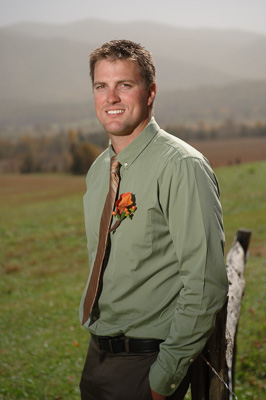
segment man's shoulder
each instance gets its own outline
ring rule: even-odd
[[[160,149],[161,156],[167,160],[177,161],[181,161],[188,158],[195,159],[199,159],[203,161],[207,161],[205,157],[195,148],[179,138],[167,132],[162,129],[160,129],[157,136],[155,143]]]
[[[109,148],[107,148],[95,159],[91,166],[89,171],[97,170],[110,164],[110,153]]]
[[[110,155],[109,148],[108,148],[102,152],[94,161],[90,167],[88,171],[86,180],[89,181],[89,180],[92,176],[97,177],[97,175],[102,176],[105,172],[106,171],[104,170],[109,171],[110,161]]]

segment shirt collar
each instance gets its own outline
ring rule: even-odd
[[[149,123],[139,135],[127,146],[116,156],[121,165],[123,165],[127,168],[133,163],[148,145],[158,132],[160,128],[152,116]],[[109,150],[110,158],[115,155],[115,153],[110,143]]]

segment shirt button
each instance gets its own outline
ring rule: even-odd
[[[171,389],[175,389],[176,387],[176,385],[175,384],[171,384]]]
[[[124,164],[125,169],[126,168],[128,167],[128,163],[126,161]]]
[[[189,360],[190,362],[191,363],[195,360],[192,358]]]

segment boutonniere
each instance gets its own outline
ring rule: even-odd
[[[120,195],[119,199],[115,202],[115,209],[112,214],[114,217],[118,219],[114,225],[110,230],[110,232],[116,229],[125,218],[129,218],[132,219],[133,215],[136,210],[135,197],[136,196],[129,192],[128,193],[124,193]]]

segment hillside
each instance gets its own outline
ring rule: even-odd
[[[240,122],[253,122],[266,120],[266,81],[264,82],[247,82],[221,87],[204,87],[193,89],[178,89],[171,91],[162,91],[159,86],[155,106],[155,112],[156,118],[161,125],[169,125],[193,123],[203,120],[209,123],[231,119]],[[0,130],[12,126],[13,128],[35,124],[51,124],[56,123],[65,126],[74,123],[78,126],[90,128],[91,124],[95,130],[95,114],[93,100],[90,86],[90,82],[86,89],[88,93],[88,99],[81,102],[59,101],[55,96],[42,102],[39,98],[36,102],[21,100],[17,101],[0,102]]]
[[[237,83],[220,87],[207,86],[189,90],[162,91],[158,96],[156,100],[156,115],[161,124],[169,124],[176,120],[180,123],[195,122],[201,120],[212,122],[230,119],[240,121],[252,121],[261,120],[265,121],[266,115],[266,81],[260,82],[250,82]]]
[[[179,119],[192,120],[211,114],[211,119],[224,118],[217,110],[229,108],[231,113],[247,120],[265,119],[266,98],[266,36],[238,31],[206,30],[183,29],[151,22],[112,23],[99,20],[85,20],[74,23],[58,25],[24,23],[0,28],[0,126],[35,123],[67,122],[92,117],[93,113],[88,56],[91,50],[105,41],[115,38],[126,38],[139,42],[152,51],[157,68],[157,82],[160,95],[156,102],[156,112],[168,119],[172,123],[177,123]],[[167,111],[165,105],[167,101]]]

